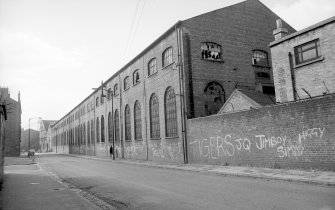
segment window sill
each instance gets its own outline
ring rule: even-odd
[[[294,68],[299,68],[303,66],[311,64],[317,62],[323,61],[324,59],[324,57],[322,56],[313,60],[302,63],[294,66]]]
[[[161,140],[161,138],[150,138],[150,140]]]
[[[123,90],[126,91],[130,89],[130,87],[129,87],[125,89]]]
[[[175,136],[171,137],[165,137],[165,139],[176,139],[180,137],[178,136]]]
[[[135,139],[135,141],[143,141],[143,139]]]
[[[206,61],[208,61],[216,63],[224,63],[224,60],[220,59],[222,60],[215,60],[209,59],[201,58],[201,60]]]
[[[154,75],[155,75],[159,72],[157,71],[155,72],[150,75],[148,75],[148,78],[153,76]]]
[[[126,142],[131,142],[132,140],[131,139],[127,139],[127,140],[124,141]]]
[[[270,69],[271,67],[270,66],[266,66],[260,65],[252,64],[253,67],[259,68],[263,68]]]
[[[119,96],[119,94],[114,94],[114,98],[115,97]]]
[[[173,61],[173,62],[161,68],[161,70],[163,70],[167,68],[175,63],[175,61]]]
[[[133,83],[133,87],[141,83],[139,82],[141,81],[138,82],[134,84]]]

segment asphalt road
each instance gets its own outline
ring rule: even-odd
[[[148,167],[108,161],[86,159],[68,156],[56,155],[41,155],[38,159],[41,166],[48,171],[53,173],[62,179],[120,209],[208,209],[219,209],[223,210],[242,209],[286,209],[290,210],[294,209],[313,210],[335,210],[335,187],[330,187],[273,180],[233,177],[226,177],[200,173]]]

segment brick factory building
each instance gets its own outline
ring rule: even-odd
[[[15,100],[10,97],[9,89],[7,88],[0,87],[0,94],[2,97],[2,99],[6,105],[7,111],[7,118],[5,126],[5,156],[20,156],[20,152],[21,132],[21,107],[20,92],[18,95],[18,101]]]
[[[100,89],[96,90],[62,118],[52,128],[52,150],[58,153],[69,153],[102,156],[109,156],[113,153],[115,158],[132,158],[136,159],[181,162],[187,162],[187,154],[186,123],[188,119],[216,114],[235,89],[242,89],[274,95],[274,90],[270,51],[268,44],[274,40],[273,32],[276,28],[276,21],[279,17],[257,0],[248,0],[237,4],[200,15],[183,21],[179,21],[133,59],[103,83]],[[296,31],[284,22],[283,26],[291,33]]]

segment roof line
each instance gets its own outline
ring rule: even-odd
[[[116,72],[103,83],[103,85],[105,85],[110,81],[117,76],[122,72],[135,61],[140,57],[148,51],[155,45],[165,37],[172,32],[175,28],[180,26],[182,22],[182,21],[179,20],[160,36],[147,47],[143,50],[136,56],[127,63],[119,70]],[[94,91],[70,111],[66,114],[59,120],[53,125],[55,125],[59,123],[61,121],[72,112],[80,106],[88,99],[98,91],[100,91],[97,89]]]
[[[269,47],[272,47],[287,40],[295,37],[301,34],[308,32],[317,28],[319,28],[325,25],[335,21],[335,16],[332,17],[317,23],[313,25],[301,30],[294,33],[288,35],[279,40],[272,42],[269,45]]]

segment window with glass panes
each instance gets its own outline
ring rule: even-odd
[[[95,141],[94,125],[94,121],[92,119],[91,122],[91,142],[94,143]]]
[[[101,142],[105,142],[105,130],[104,121],[104,117],[102,114],[101,119]]]
[[[149,107],[150,111],[150,137],[154,139],[156,138],[160,138],[160,130],[159,113],[159,102],[157,96],[154,94],[153,94],[150,99]]]
[[[140,82],[140,79],[139,70],[135,70],[133,74],[133,85],[134,85]]]
[[[317,39],[310,42],[306,43],[305,43],[294,48],[295,54],[295,60],[297,65],[303,63],[314,60],[320,58],[320,44],[319,39]]]
[[[124,90],[130,89],[129,88],[130,86],[129,81],[129,77],[127,77],[129,76],[125,77],[124,82]]]
[[[113,127],[112,126],[112,114],[113,113],[109,112],[108,117],[108,141],[111,142],[112,142]]]
[[[88,120],[87,125],[87,144],[90,144],[91,143],[90,140],[91,142],[90,137],[90,123]]]
[[[252,64],[257,66],[261,66],[268,67],[269,65],[268,60],[268,56],[267,52],[266,52],[259,50],[253,50],[252,60]]]
[[[156,71],[157,73],[157,60],[158,59],[154,58],[150,60],[148,64],[148,74],[149,76],[155,73]]]
[[[174,137],[178,135],[177,126],[177,118],[176,99],[174,90],[172,87],[168,87],[166,91],[164,100],[165,110],[165,119],[166,133],[166,137]]]
[[[117,96],[118,94],[118,84],[115,84],[114,87],[114,96]]]
[[[119,114],[118,110],[115,110],[114,118],[115,134],[115,141],[120,141],[120,137],[119,126]]]
[[[100,142],[100,129],[99,131],[100,128],[99,123],[100,125],[99,120],[99,118],[97,118],[96,121],[96,142]]]
[[[162,58],[162,66],[164,67],[172,63],[173,61],[173,56],[172,47],[167,48],[163,53]]]
[[[131,140],[131,124],[130,113],[130,109],[129,105],[126,105],[125,110],[125,140],[131,141],[129,140]]]
[[[134,119],[135,135],[135,140],[139,140],[142,139],[142,129],[141,112],[141,107],[139,101],[136,101],[134,107]]]

